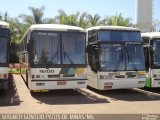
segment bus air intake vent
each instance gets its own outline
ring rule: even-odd
[[[116,75],[115,78],[125,78],[125,75]]]
[[[61,76],[59,75],[48,75],[48,78],[59,78]]]
[[[75,77],[75,75],[73,74],[65,74],[62,76],[67,77]]]

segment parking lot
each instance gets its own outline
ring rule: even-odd
[[[10,75],[9,82],[10,82],[8,91],[0,91],[0,113],[90,113],[95,114],[93,113],[104,114],[137,114],[152,113],[156,114],[160,113],[159,108],[160,110],[160,94],[159,96],[160,90],[158,89],[142,89],[142,91],[135,89],[127,90],[129,89],[118,90],[102,91],[98,91],[91,88],[84,89],[66,90],[55,90],[44,93],[30,93],[29,89],[26,86],[23,80],[20,75]],[[156,94],[151,94],[154,93]]]

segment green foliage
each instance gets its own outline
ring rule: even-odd
[[[42,24],[43,22],[43,18],[45,7],[43,6],[40,8],[28,7],[28,8],[31,12],[32,15],[21,14],[19,17],[23,19],[24,22],[30,25],[35,24]]]
[[[121,13],[120,14],[106,18],[106,23],[104,24],[108,25],[119,26],[124,26],[128,27],[131,26],[130,20],[132,19],[128,18],[124,18]]]
[[[152,31],[156,32],[160,32],[160,20],[157,19],[153,21],[152,27]]]
[[[30,15],[24,14],[19,15],[19,18],[11,18],[6,11],[4,14],[0,12],[0,20],[6,21],[9,22],[11,29],[11,42],[13,42],[17,44],[19,44],[23,36],[29,27],[30,25],[35,24],[53,24],[51,23],[58,24],[63,24],[77,26],[84,28],[87,28],[93,26],[104,25],[108,25],[127,26],[133,26],[130,21],[132,20],[129,18],[125,18],[121,15],[123,14],[116,14],[118,15],[108,17],[104,19],[103,20],[99,14],[92,15],[86,12],[81,13],[79,12],[68,14],[63,10],[61,8],[58,12],[58,13],[59,14],[52,18],[44,18],[44,13],[45,7],[43,6],[39,8],[32,7],[28,7],[28,8],[31,12],[31,14]]]

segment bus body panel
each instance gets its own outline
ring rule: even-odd
[[[4,90],[8,89],[8,67],[0,67],[0,89],[4,89]]]
[[[9,62],[8,64],[9,57],[9,53],[10,37],[10,28],[9,23],[2,21],[0,21],[0,89],[7,90],[8,88],[8,72]]]
[[[28,30],[22,39],[20,46],[19,59],[22,64],[26,64],[26,67],[22,68],[21,66],[21,70],[22,76],[24,78],[27,85],[30,90],[42,90],[61,89],[65,89],[86,88],[87,84],[87,68],[86,63],[87,65],[86,58],[86,31],[82,28],[73,26],[56,24],[38,24],[36,25],[32,25]]]
[[[145,83],[145,73],[146,75],[145,67],[144,50],[142,42],[141,34],[139,29],[129,27],[113,26],[96,26],[87,29],[87,44],[88,62],[89,66],[88,67],[88,85],[96,89],[102,90],[115,89],[122,89],[140,87],[138,88],[144,87]]]
[[[145,87],[151,87],[152,86],[152,82],[151,84],[152,81],[152,78],[150,77],[146,77],[145,83]]]
[[[63,89],[69,89],[82,88],[86,88],[87,84],[86,78],[85,80],[81,80],[67,81],[58,81],[60,80],[56,81],[55,80],[53,81],[54,80],[50,81],[43,80],[39,81],[34,81],[34,80],[30,82],[29,81],[30,85],[29,86],[30,90],[48,90]]]
[[[131,74],[131,73],[135,74],[135,72],[134,71],[130,72],[126,71],[128,72],[99,72],[96,74],[92,74],[92,75],[90,74],[88,78],[88,85],[96,89],[101,90],[117,89],[130,88],[140,88],[144,87],[145,83],[145,79],[144,74],[146,72],[142,71],[136,72],[136,76],[137,76],[139,77],[125,78],[115,78],[114,75],[119,76],[119,77],[123,76],[128,73]],[[114,77],[112,78],[106,78],[108,79],[104,78],[102,80],[100,76],[106,76],[110,77],[108,76],[111,75]]]
[[[160,71],[159,58],[158,54],[159,56],[159,47],[160,33],[158,32],[148,32],[146,33],[142,33],[141,35],[143,39],[144,47],[146,49],[145,54],[146,62],[145,60],[147,74],[146,75],[146,80],[145,87],[153,88],[158,87],[160,87]]]
[[[49,89],[47,90],[56,89],[67,89],[82,88],[86,88],[87,86],[87,69],[85,68],[48,68],[50,69],[44,68],[32,68],[28,69],[28,85],[31,91],[32,90],[44,90]]]
[[[146,87],[160,87],[160,70],[158,69],[150,69],[150,72],[146,74],[145,88]]]
[[[150,83],[152,84],[149,86],[154,87],[160,87],[160,70],[158,69],[151,69],[151,75],[149,76],[152,76],[151,81]]]

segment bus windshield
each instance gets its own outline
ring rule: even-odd
[[[142,42],[142,39],[139,31],[132,31],[118,30],[100,30],[98,33],[98,40],[101,41],[113,41],[124,42],[122,41],[127,42]]]
[[[8,38],[1,38],[0,36],[0,63],[7,63],[7,50],[8,42]]]
[[[86,64],[85,61],[86,63],[85,56],[85,34],[75,33],[63,33],[62,36],[62,63],[65,64]]]
[[[33,32],[32,38],[34,42],[33,44],[34,48],[34,53],[33,63],[36,64],[75,64],[86,64],[85,47],[85,34],[83,33],[65,32],[59,33],[61,32]]]
[[[145,68],[144,60],[144,56],[143,52],[144,53],[142,45],[127,45],[126,48],[126,64],[127,64],[126,66],[127,70],[144,70]]]
[[[0,32],[0,63],[7,63],[7,50],[9,35],[9,30],[7,29],[2,29],[1,27]]]
[[[144,60],[143,47],[140,45],[128,45],[124,46],[120,45],[115,45],[108,44],[106,45],[101,45],[99,60],[100,62],[100,69],[103,71],[115,71],[119,70],[122,71],[126,70],[131,71],[143,70],[145,69]]]
[[[153,62],[154,66],[156,66],[160,67],[160,39],[156,39],[158,40],[154,40],[153,43]]]
[[[53,32],[33,32],[32,38],[34,42],[33,43],[34,49],[34,53],[33,57],[34,56],[33,60],[34,64],[48,64],[50,62],[54,64],[60,64],[60,56],[58,55],[59,53],[60,47],[60,43],[59,41],[60,37],[59,33]]]
[[[109,44],[107,45],[102,45],[101,47],[99,59],[100,59],[100,69],[103,71],[114,70],[112,71],[116,70],[114,71],[119,70],[124,70],[125,68],[124,52],[124,47],[119,45],[117,46],[109,45]]]

